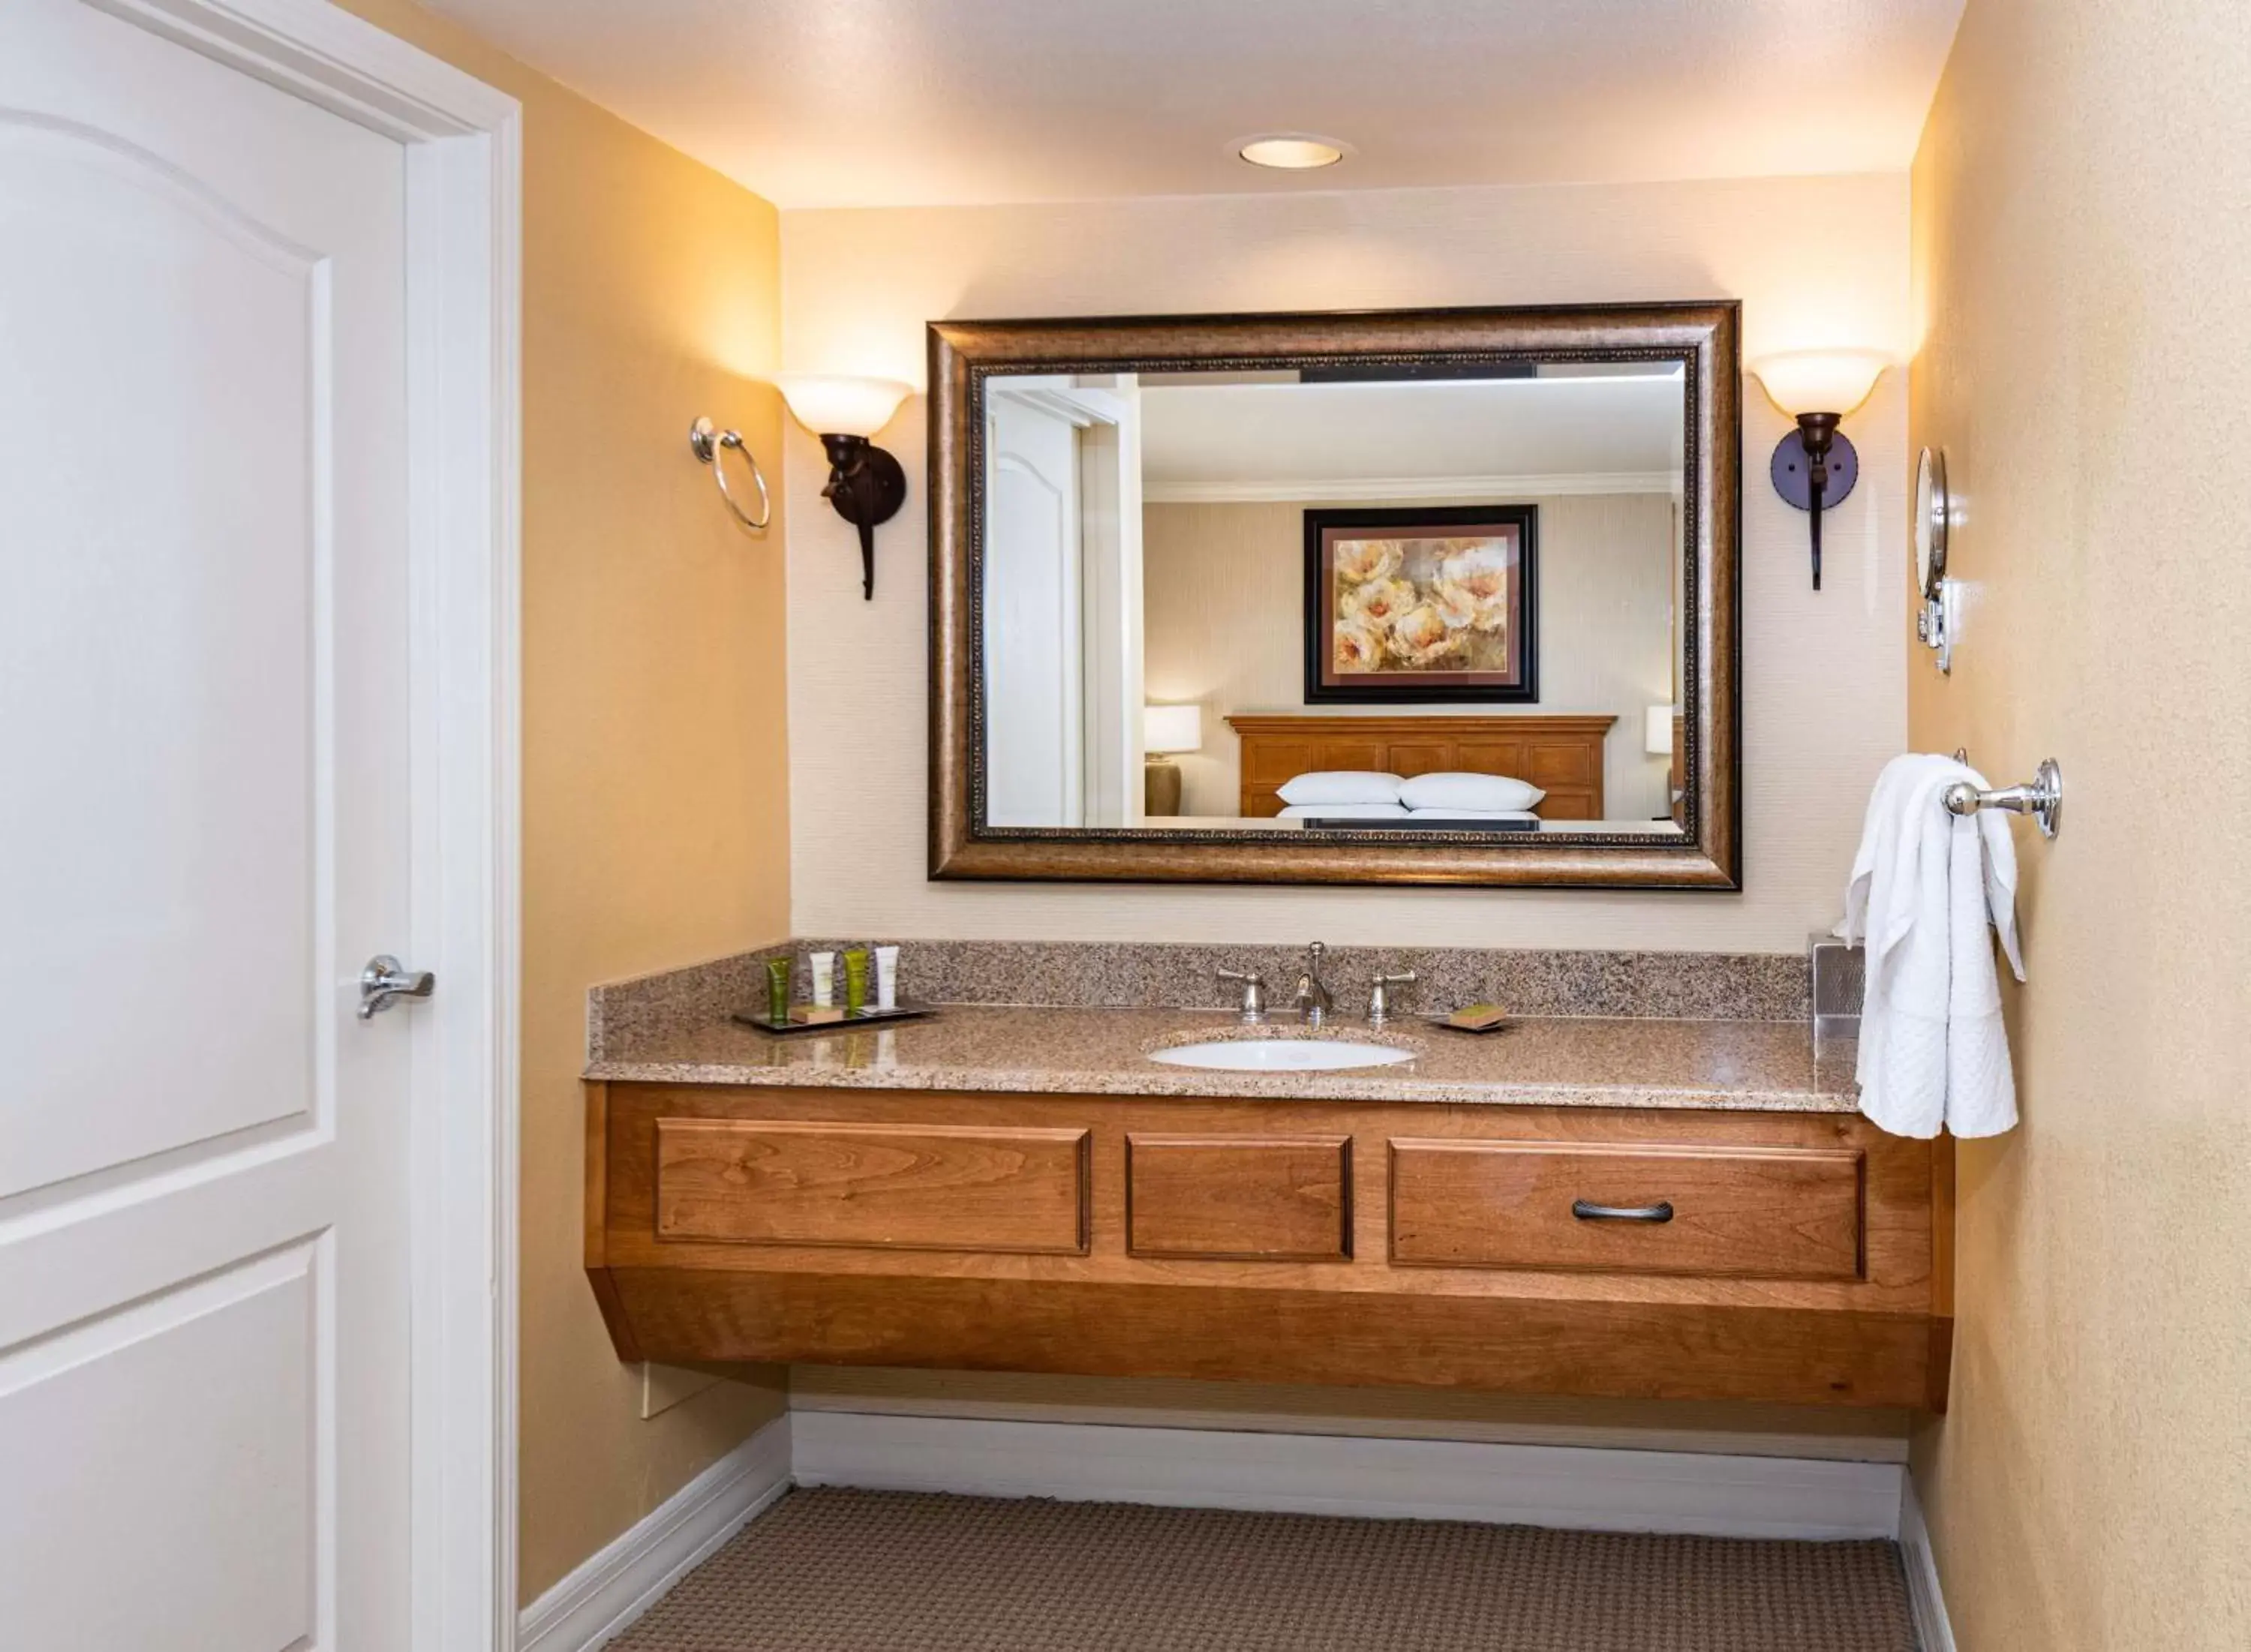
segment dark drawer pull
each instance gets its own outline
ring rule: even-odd
[[[1669,1222],[1673,1217],[1673,1207],[1669,1201],[1638,1206],[1616,1206],[1596,1204],[1583,1199],[1575,1199],[1572,1206],[1572,1215],[1579,1220],[1616,1220],[1660,1223]]]

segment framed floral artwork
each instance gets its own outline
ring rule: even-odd
[[[1307,510],[1305,514],[1306,702],[1536,702],[1537,506],[1498,506]]]

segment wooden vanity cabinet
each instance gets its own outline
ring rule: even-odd
[[[859,1364],[1339,1384],[1426,1385],[1617,1397],[1732,1399],[1943,1409],[1950,1335],[1951,1144],[1889,1137],[1855,1115],[1002,1095],[624,1083],[588,1086],[586,1268],[621,1358]]]

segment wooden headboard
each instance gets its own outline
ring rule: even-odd
[[[1239,812],[1244,818],[1271,818],[1282,811],[1277,789],[1296,775],[1316,771],[1366,771],[1411,776],[1444,771],[1506,776],[1526,780],[1548,793],[1534,812],[1546,819],[1593,820],[1603,819],[1603,744],[1616,716],[1521,715],[1389,716],[1316,715],[1228,715],[1241,741]]]

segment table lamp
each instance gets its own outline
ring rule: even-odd
[[[1171,817],[1179,815],[1183,777],[1178,765],[1168,760],[1169,755],[1198,750],[1202,745],[1202,715],[1200,705],[1146,705],[1144,715],[1145,775],[1145,813],[1151,817]]]

